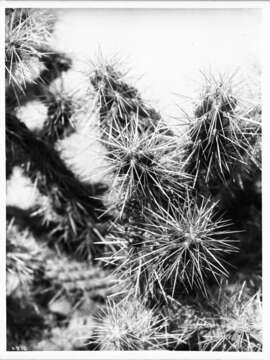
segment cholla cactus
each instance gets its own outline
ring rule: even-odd
[[[209,331],[204,336],[205,339],[201,342],[202,350],[221,351],[262,351],[262,313],[261,292],[259,291],[252,296],[246,296],[244,290],[245,284],[243,284],[242,288],[233,294],[228,295],[222,289],[220,292],[217,304],[218,313],[213,319],[213,325]]]
[[[165,349],[169,342],[170,338],[166,331],[166,321],[160,316],[155,314],[153,310],[150,310],[144,307],[144,305],[137,300],[130,300],[118,303],[109,300],[105,309],[100,311],[100,313],[96,316],[97,324],[94,330],[92,342],[96,343],[98,349],[110,351],[115,350],[158,350]]]
[[[160,115],[151,107],[146,104],[141,97],[137,89],[130,85],[125,80],[126,74],[116,68],[118,61],[107,62],[101,58],[98,61],[98,66],[96,66],[90,76],[91,83],[94,87],[96,102],[99,110],[101,127],[106,129],[106,127],[116,130],[115,126],[125,127],[130,121],[130,116],[137,114],[140,119],[140,130],[149,129],[154,128],[156,123],[160,120]]]
[[[161,124],[154,131],[141,133],[139,129],[139,119],[136,114],[124,128],[115,128],[118,136],[114,136],[109,134],[103,142],[108,149],[108,153],[107,158],[109,175],[113,178],[112,191],[114,192],[117,204],[121,204],[120,209],[120,215],[121,217],[131,202],[135,200],[140,203],[140,210],[149,203],[162,202],[168,203],[174,195],[184,196],[183,194],[187,188],[190,177],[183,170],[181,164],[181,149],[175,137],[163,133]]]
[[[77,246],[79,255],[86,257],[92,256],[89,250],[89,242],[92,243],[100,237],[96,237],[97,231],[94,230],[94,224],[97,219],[98,214],[102,213],[102,202],[93,194],[95,187],[85,185],[79,182],[71,171],[65,165],[55,150],[39,139],[34,136],[20,120],[10,114],[7,118],[7,139],[20,147],[25,155],[24,162],[25,171],[29,174],[36,185],[41,194],[45,194],[51,198],[49,205],[52,205],[54,212],[60,216],[61,221],[53,227],[52,234],[60,234],[63,241],[74,239],[73,246]],[[65,216],[68,208],[70,216]],[[84,234],[79,235],[83,228]]]
[[[240,100],[234,89],[232,78],[227,79],[210,77],[206,79],[206,85],[201,96],[201,101],[195,106],[194,118],[191,122],[188,131],[190,142],[187,153],[187,171],[194,175],[194,185],[197,181],[202,182],[206,181],[209,186],[217,186],[231,178],[236,178],[237,174],[237,166],[241,165],[242,172],[247,171],[247,165],[251,160],[256,163],[252,154],[252,147],[260,130],[260,122],[251,118],[251,111],[250,107]]]
[[[7,228],[7,288],[8,348],[12,350],[194,350],[261,351],[260,313],[261,299],[259,292],[261,282],[260,271],[261,153],[260,108],[243,101],[231,78],[205,78],[206,85],[195,108],[187,133],[189,142],[174,133],[159,113],[143,100],[138,90],[127,82],[126,76],[114,63],[101,60],[86,79],[87,85],[82,92],[75,90],[70,58],[51,49],[54,15],[44,10],[26,9],[9,9],[6,14],[6,120],[7,176],[19,174],[25,176],[21,184],[28,184],[35,197],[18,208],[11,201],[7,218],[15,217],[17,226],[12,221]],[[250,289],[243,291],[238,285],[244,278]],[[76,157],[87,148],[78,166]],[[16,198],[15,187],[9,187],[9,193],[14,192],[12,199]],[[227,278],[234,282],[227,286],[222,279]],[[237,230],[247,229],[246,233]]]
[[[73,112],[73,106],[72,99],[68,96],[66,96],[61,93],[57,94],[48,94],[48,98],[46,100],[48,103],[48,118],[44,125],[43,131],[43,135],[47,142],[48,141],[54,142],[62,138],[67,134],[74,132],[74,128],[72,124],[71,119]]]
[[[225,267],[226,260],[222,260],[223,255],[238,251],[233,236],[234,231],[229,229],[230,223],[215,216],[215,204],[202,199],[200,206],[188,197],[184,204],[180,203],[176,206],[172,204],[167,209],[147,210],[145,222],[141,224],[130,224],[126,229],[120,225],[116,227],[115,235],[108,236],[108,243],[114,245],[116,249],[111,256],[105,258],[106,263],[117,263],[116,272],[121,279],[133,278],[135,287],[139,293],[155,295],[157,288],[161,291],[166,300],[168,294],[173,297],[177,296],[176,290],[180,283],[187,292],[196,287],[207,295],[207,279],[211,278],[216,280],[229,274]]]
[[[52,81],[49,87],[43,86],[41,98],[42,102],[46,105],[48,115],[43,127],[41,134],[44,141],[54,143],[59,140],[61,140],[70,135],[76,131],[76,125],[74,119],[75,115],[85,107],[84,101],[76,96],[76,90],[72,89],[66,89],[65,85],[66,83],[64,75],[66,73],[61,73],[59,77]]]
[[[8,77],[8,82],[20,90],[23,91],[26,85],[26,81],[31,81],[36,80],[31,78],[33,75],[33,62],[39,68],[39,60],[50,51],[51,36],[53,25],[55,21],[55,16],[47,10],[23,9],[7,9],[6,26],[6,38],[5,42],[6,50],[6,57],[5,61],[6,65],[6,70]],[[39,70],[37,74],[39,77]]]

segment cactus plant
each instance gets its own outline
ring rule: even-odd
[[[178,134],[129,81],[119,63],[101,58],[97,62],[91,62],[91,71],[85,75],[85,94],[76,91],[74,84],[67,88],[68,73],[73,69],[72,59],[52,47],[55,16],[51,11],[35,9],[6,9],[6,150],[8,202],[7,211],[7,329],[8,349],[13,351],[32,350],[145,350],[262,351],[261,330],[261,105],[247,102],[232,77],[204,77],[203,91],[194,102],[193,114],[185,114],[189,121],[186,134]],[[28,187],[35,196],[23,205],[14,192],[19,185]],[[74,143],[85,155],[79,166],[75,165]],[[21,176],[21,181],[13,181]]]
[[[211,77],[206,79],[206,84],[202,94],[200,102],[195,105],[194,117],[191,121],[188,131],[190,139],[189,150],[187,153],[187,167],[190,172],[194,174],[194,183],[204,181],[211,186],[215,187],[229,179],[236,179],[237,172],[235,168],[241,164],[241,172],[246,173],[248,162],[252,161],[256,163],[252,153],[254,142],[260,130],[260,122],[250,116],[251,109],[244,103],[239,98],[234,90],[232,78],[215,78]]]
[[[244,293],[244,286],[243,288],[229,296],[222,291],[220,291],[219,298],[217,305],[220,313],[214,317],[214,324],[205,335],[204,339],[201,343],[202,349],[221,351],[252,351],[256,352],[262,350],[262,315],[261,292],[259,291],[253,295],[248,297]]]
[[[178,146],[176,138],[162,132],[162,125],[157,126],[155,130],[150,132],[146,131],[140,135],[139,124],[139,119],[136,114],[125,127],[116,129],[117,136],[109,135],[102,141],[108,149],[107,161],[109,174],[113,179],[112,189],[115,193],[118,204],[121,204],[120,211],[120,217],[128,207],[130,201],[136,199],[142,203],[141,208],[150,202],[168,202],[173,194],[183,195],[187,186],[190,177],[185,173],[181,167],[181,151]]]
[[[100,350],[153,350],[158,350],[165,349],[166,345],[169,343],[170,337],[166,332],[166,322],[162,317],[157,315],[151,310],[147,309],[137,300],[123,301],[125,302],[116,303],[112,301],[109,301],[105,310],[101,310],[96,316],[97,325],[95,326],[93,339]]]
[[[9,83],[23,92],[28,78],[33,81],[31,77],[33,74],[33,61],[39,68],[39,59],[46,55],[49,51],[50,47],[52,29],[55,18],[52,12],[45,10],[21,9],[8,9],[6,20],[6,38],[5,42],[6,50],[6,57],[5,62],[7,75]]]
[[[219,282],[219,279],[229,274],[225,267],[226,262],[222,257],[227,254],[237,251],[236,241],[234,237],[234,231],[229,230],[230,223],[215,216],[215,210],[216,204],[206,200],[202,200],[200,205],[188,198],[184,203],[180,202],[177,206],[170,204],[169,209],[151,210],[146,211],[146,218],[142,224],[131,224],[127,227],[118,225],[112,235],[108,236],[108,241],[117,247],[111,257],[105,258],[107,263],[117,263],[116,271],[121,279],[134,279],[134,286],[147,294],[155,294],[157,288],[161,291],[166,300],[168,291],[171,297],[178,296],[176,291],[180,283],[187,292],[197,287],[202,292],[207,295],[207,279],[211,278]],[[120,257],[124,260],[117,261]]]

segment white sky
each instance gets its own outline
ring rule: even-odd
[[[127,9],[61,9],[59,13],[59,20],[56,32],[58,49],[70,53],[75,57],[83,60],[87,58],[95,59],[100,48],[105,58],[116,55],[126,63],[131,70],[131,74],[136,79],[135,84],[147,98],[163,112],[172,115],[177,115],[173,104],[180,99],[174,94],[192,95],[194,90],[198,88],[201,78],[198,70],[217,72],[231,72],[240,67],[241,72],[250,74],[254,65],[260,65],[260,39],[261,11],[256,9]],[[144,76],[137,80],[142,75]]]

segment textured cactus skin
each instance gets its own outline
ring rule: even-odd
[[[129,350],[262,351],[261,326],[261,111],[260,104],[247,105],[228,79],[204,78],[203,90],[194,103],[185,135],[180,138],[158,111],[145,101],[138,90],[128,81],[125,73],[117,63],[99,59],[87,76],[87,90],[84,97],[64,88],[64,78],[73,68],[71,58],[51,48],[55,17],[50,11],[39,9],[6,9],[6,178],[11,181],[15,169],[26,178],[35,193],[35,200],[25,208],[12,204],[7,206],[7,349],[11,351],[38,350],[79,350],[124,351]],[[65,156],[72,139],[81,139],[82,132],[86,135],[80,151],[90,154],[84,165],[86,171],[92,164],[91,152],[97,151],[91,142],[91,136],[101,148],[96,172],[101,171],[101,182],[95,183],[68,162]],[[30,128],[19,110],[30,104],[41,107],[45,120]]]

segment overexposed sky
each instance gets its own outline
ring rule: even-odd
[[[254,66],[260,64],[260,43],[261,11],[257,9],[60,9],[59,14],[59,19],[56,30],[57,44],[58,48],[70,54],[75,59],[86,61],[87,58],[95,60],[100,49],[106,59],[116,55],[131,69],[131,76],[136,79],[135,84],[147,98],[163,112],[172,115],[177,115],[173,104],[181,100],[174,94],[191,95],[200,85],[200,70],[214,72],[232,72],[237,68],[245,74],[250,75]]]

